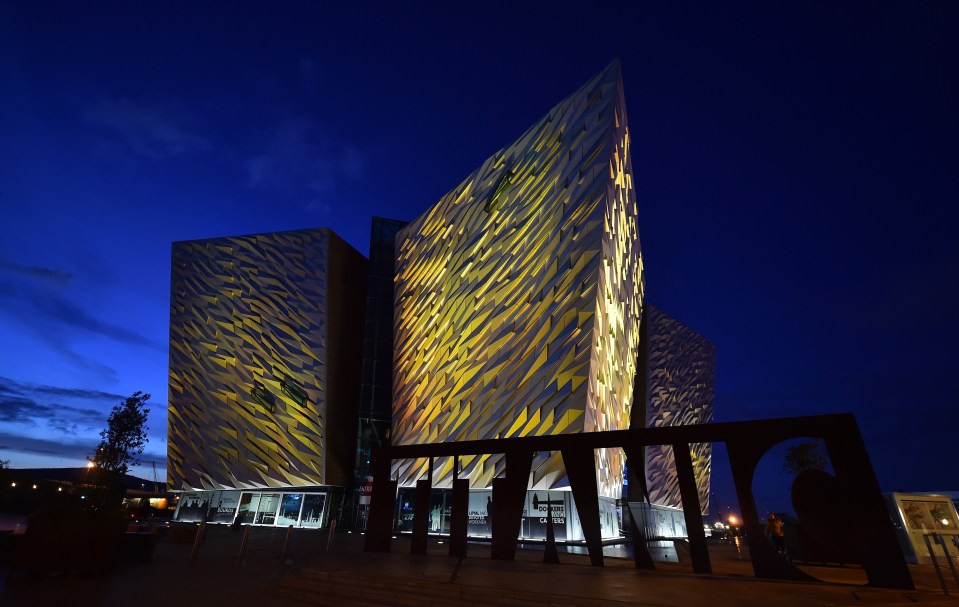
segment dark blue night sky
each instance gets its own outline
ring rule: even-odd
[[[431,3],[207,2],[0,2],[0,448],[15,467],[83,465],[111,406],[137,389],[154,394],[147,461],[165,467],[165,418],[171,241],[327,225],[366,254],[370,215],[411,220],[617,56],[623,63],[649,300],[716,343],[718,352],[717,421],[851,411],[857,416],[884,490],[958,490],[954,446],[959,420],[954,349],[959,342],[958,216],[959,142],[959,4],[952,2],[645,3],[641,2]],[[721,451],[717,452],[717,506],[732,502]],[[757,494],[779,482],[777,462],[768,465]]]

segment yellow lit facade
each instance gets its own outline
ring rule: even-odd
[[[618,62],[613,64],[553,109],[511,145],[494,154],[460,184],[398,234],[395,294],[393,444],[411,444],[626,429],[629,425],[643,295],[643,269],[629,147],[629,132]],[[619,449],[596,451],[598,485],[602,496],[620,497],[623,463]],[[504,471],[500,456],[461,458],[460,477],[469,478],[474,488],[486,487]],[[558,488],[567,485],[560,455],[543,453],[535,461],[530,486],[534,489]],[[394,474],[404,486],[428,475],[428,461],[396,462]],[[452,477],[451,460],[433,462],[434,486],[447,486]]]
[[[174,243],[172,257],[168,434],[168,486],[177,491],[295,487],[348,484],[352,476],[359,352],[355,335],[361,331],[366,260],[329,229],[316,229],[218,238]]]

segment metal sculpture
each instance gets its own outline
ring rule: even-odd
[[[391,461],[400,459],[452,457],[456,468],[458,457],[503,453],[506,462],[505,473],[493,480],[493,516],[492,557],[511,561],[515,556],[524,495],[527,489],[532,459],[537,452],[561,451],[581,521],[591,562],[600,567],[603,563],[597,504],[597,481],[593,465],[593,449],[623,447],[628,461],[650,445],[672,445],[676,456],[678,480],[686,519],[694,572],[712,572],[701,519],[698,493],[689,452],[691,443],[726,443],[755,575],[760,578],[802,580],[810,578],[777,553],[765,539],[752,492],[752,482],[757,464],[770,447],[797,436],[822,438],[830,457],[837,481],[845,487],[847,504],[857,512],[857,522],[851,538],[871,586],[910,589],[915,588],[884,505],[880,488],[854,418],[851,414],[830,415],[589,433],[431,444],[394,446],[376,452],[371,518],[366,541],[366,551],[389,552],[397,482],[390,480]],[[463,525],[454,527],[451,542],[465,545],[467,528]],[[414,543],[426,542],[426,526],[414,527]],[[454,501],[454,518],[467,501],[461,497]]]

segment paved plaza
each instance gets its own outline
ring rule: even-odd
[[[604,568],[590,567],[587,555],[561,553],[559,565],[542,564],[542,551],[520,548],[515,562],[491,561],[489,544],[471,544],[465,559],[447,557],[448,545],[441,538],[430,539],[428,556],[410,556],[408,538],[395,539],[392,554],[363,553],[361,534],[323,530],[294,530],[287,545],[287,530],[280,528],[252,528],[244,559],[237,560],[244,531],[222,526],[210,526],[193,559],[190,539],[170,533],[159,541],[149,562],[117,565],[109,576],[83,576],[69,573],[27,574],[4,568],[5,582],[0,591],[0,604],[7,606],[157,606],[221,604],[234,606],[257,605],[283,606],[306,605],[408,605],[417,607],[451,605],[554,605],[591,607],[600,605],[659,607],[708,606],[712,607],[782,605],[798,607],[908,605],[959,605],[959,588],[945,570],[951,596],[944,595],[932,566],[909,566],[918,587],[913,591],[865,588],[865,576],[858,567],[802,567],[823,582],[773,582],[753,578],[748,556],[733,544],[710,545],[714,575],[694,575],[681,551],[679,563],[657,563],[657,572],[637,571],[630,559],[609,557]],[[280,559],[286,544],[287,559]],[[623,552],[611,546],[610,553]]]

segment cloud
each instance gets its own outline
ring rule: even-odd
[[[38,455],[63,458],[80,462],[93,452],[99,442],[98,434],[105,426],[111,404],[116,404],[125,399],[122,395],[97,390],[32,383],[0,376],[0,452],[4,452],[1,459],[10,459],[15,466],[18,461],[30,461]],[[166,454],[150,450],[140,457],[141,462],[165,462]],[[165,439],[150,437],[163,449]],[[159,403],[158,408],[164,412],[166,407]]]
[[[76,423],[70,422],[59,418],[47,419],[47,426],[62,434],[77,435],[79,431],[79,427]]]
[[[14,379],[0,376],[0,422],[16,424],[33,428],[42,420],[48,428],[67,434],[76,435],[82,430],[91,432],[103,426],[107,417],[106,404],[111,402],[118,403],[126,397],[116,394],[83,388],[69,388],[18,381]],[[80,402],[80,406],[64,404],[63,400]],[[58,397],[57,401],[51,401],[49,397]],[[97,403],[103,403],[103,408],[97,408]]]
[[[0,452],[4,452],[0,459],[9,459],[13,467],[26,467],[18,464],[17,454],[22,454],[26,456],[37,455],[62,458],[77,462],[77,466],[93,453],[98,443],[94,440],[77,440],[65,441],[26,436],[8,432],[0,431]],[[156,462],[162,466],[166,461],[167,454],[148,450],[137,458],[142,465],[147,465],[151,462]]]
[[[65,298],[52,293],[26,288],[22,285],[16,285],[0,282],[0,307],[12,312],[28,324],[42,328],[48,327],[51,319],[68,326],[88,332],[104,336],[119,342],[162,350],[164,346],[135,331],[96,317]]]
[[[77,367],[92,373],[106,381],[114,384],[118,378],[118,373],[115,368],[78,353],[69,348],[65,343],[62,343],[62,337],[57,335],[52,335],[48,333],[42,335],[43,340],[52,348]]]
[[[324,135],[312,120],[300,118],[281,124],[270,131],[261,153],[253,156],[246,162],[247,184],[249,188],[275,191],[286,194],[307,194],[312,196],[332,190],[342,181],[356,179],[362,176],[366,167],[366,160],[360,150],[351,145],[336,142]]]
[[[65,442],[26,436],[0,431],[0,450],[30,454],[50,455],[83,461],[94,449],[97,443],[91,442]],[[10,458],[13,464],[17,463],[14,458]],[[5,455],[4,459],[8,459]]]
[[[64,298],[56,297],[34,298],[33,304],[35,308],[45,313],[49,316],[65,324],[93,333],[99,334],[117,341],[134,345],[149,346],[156,346],[154,342],[139,333],[118,325],[97,318]]]
[[[97,390],[78,388],[65,388],[53,386],[41,385],[33,385],[32,388],[36,393],[70,397],[80,399],[95,400],[120,401],[125,400],[126,396]],[[0,381],[13,381],[5,378],[0,377]]]
[[[55,269],[36,266],[26,266],[6,261],[0,258],[0,269],[8,271],[19,275],[51,282],[61,285],[66,285],[72,280],[73,274]]]
[[[37,425],[33,417],[48,414],[48,410],[30,399],[21,396],[0,394],[0,422],[4,422],[17,423],[31,425]]]
[[[177,109],[175,102],[167,103],[165,107],[124,97],[118,98],[103,98],[87,108],[81,118],[88,124],[102,128],[111,133],[137,154],[152,160],[157,160],[211,150],[213,146],[210,140],[191,131],[185,124],[192,122],[188,113]]]

